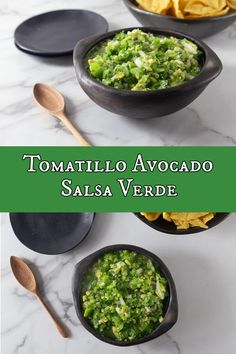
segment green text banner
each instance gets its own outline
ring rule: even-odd
[[[56,212],[91,211],[95,212],[134,211],[193,211],[236,212],[236,147],[0,147],[0,154],[1,171],[0,176],[1,184],[0,211],[15,212]]]

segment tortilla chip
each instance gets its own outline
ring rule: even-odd
[[[162,214],[163,218],[169,222],[174,222],[174,223],[177,227],[177,229],[188,229],[191,227],[198,227],[206,229],[208,228],[207,223],[209,221],[214,218],[215,213],[209,212],[167,212],[159,213],[161,212],[153,213],[143,212],[140,214],[144,216],[150,221],[154,221],[158,219],[161,214]]]
[[[173,213],[169,213],[169,217],[176,225],[178,230],[179,229],[187,229],[191,227],[196,227],[207,228],[209,227],[205,224],[214,217],[214,214],[205,212],[200,213],[196,212],[189,213],[185,213],[171,212]],[[164,214],[163,212],[163,216],[164,218]]]
[[[151,221],[155,221],[162,213],[160,212],[141,212],[140,214],[144,216],[147,220]]]
[[[144,9],[148,11],[160,14],[164,14],[165,15],[172,5],[171,0],[137,0],[137,3]]]
[[[214,218],[214,213],[209,213],[202,218],[202,219],[205,225],[208,221],[209,221]]]
[[[201,3],[205,6],[216,10],[220,10],[224,8],[226,5],[226,0],[195,0],[195,2],[197,2]]]
[[[172,0],[173,11],[174,15],[178,18],[184,18],[184,15],[182,11],[181,12],[180,4],[180,0]]]
[[[163,213],[163,218],[168,221],[172,222],[172,220],[170,216],[170,213],[164,212]]]
[[[224,15],[229,12],[229,8],[226,3],[226,0],[191,0],[186,3],[186,4],[184,8],[185,17],[196,17],[196,16],[200,17],[204,17],[219,16]]]
[[[182,13],[184,13],[184,9],[189,0],[179,0],[179,7]]]
[[[231,8],[230,9],[236,10],[236,0],[226,0],[227,5]]]
[[[193,6],[204,7],[216,10],[220,10],[224,8],[227,4],[226,5],[226,0],[190,0],[185,2],[186,4],[185,8],[191,9]]]
[[[236,10],[236,0],[135,0],[144,10],[152,12],[163,15],[169,15],[174,16],[181,19],[186,18],[200,18],[216,16],[222,16],[226,14],[231,10]]]

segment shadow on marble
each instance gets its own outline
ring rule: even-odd
[[[40,292],[44,294],[44,283],[43,278],[41,272],[37,266],[33,261],[30,261],[30,260],[23,257],[22,259],[27,263],[35,276],[36,281]]]
[[[110,21],[108,21],[109,28],[108,29],[109,32],[117,29],[118,28],[123,28],[121,26],[117,26],[117,23],[114,23]]]
[[[35,277],[37,286],[40,294],[41,294],[43,299],[46,304],[50,309],[55,318],[62,324],[66,331],[68,335],[68,337],[71,337],[71,331],[68,326],[64,323],[61,322],[61,318],[59,317],[57,313],[54,309],[53,304],[48,301],[47,297],[47,293],[45,290],[45,280],[41,273],[41,272],[37,266],[32,262],[27,259],[23,258],[22,258],[29,266],[33,273]],[[25,294],[28,295],[26,294],[31,293],[29,292]]]
[[[82,243],[72,250],[62,255],[64,258],[68,258],[68,259],[72,257],[74,259],[75,263],[79,262],[80,258],[80,254],[84,254],[84,253],[88,254],[92,253],[94,249],[98,249],[100,241],[102,242],[103,235],[106,236],[110,229],[112,229],[113,218],[113,214],[111,213],[96,213],[92,227],[88,235]]]
[[[181,350],[178,343],[172,337],[170,334],[165,334],[160,337],[149,342],[144,343],[140,345],[128,347],[118,347],[110,345],[105,344],[92,336],[89,340],[89,346],[86,351],[86,354],[88,354],[96,352],[96,354],[102,354],[106,353],[113,354],[167,354],[180,354]],[[75,353],[78,354],[80,353]]]
[[[228,331],[227,327],[230,326],[230,318],[226,326],[224,321],[221,320],[225,318],[225,305],[228,301],[227,293],[222,285],[224,282],[224,278],[220,272],[216,270],[213,264],[208,261],[207,256],[201,256],[194,254],[179,251],[175,253],[169,253],[163,258],[167,263],[171,271],[177,287],[177,291],[179,306],[179,318],[177,323],[173,329],[174,336],[181,341],[185,338],[190,343],[196,343],[204,338],[209,342],[204,345],[211,347],[216,339],[222,336],[222,340]]]
[[[235,137],[222,133],[214,127],[212,128],[210,123],[206,123],[204,119],[202,119],[198,111],[191,106],[189,106],[173,114],[162,117],[145,120],[138,120],[122,117],[119,118],[128,120],[130,124],[135,124],[138,129],[142,129],[147,134],[154,137],[158,136],[164,146],[180,145],[197,146],[212,146],[210,145],[219,146],[232,146],[236,145],[236,141]]]
[[[69,95],[63,93],[63,94],[65,101],[65,110],[69,117],[69,119],[75,123],[76,120],[80,118],[80,112],[82,103],[79,100],[79,89],[78,92],[78,100],[77,102],[74,98],[73,100]]]
[[[45,57],[35,56],[31,55],[31,57],[34,57],[36,61],[37,61],[40,63],[48,64],[48,65],[60,67],[66,67],[73,66],[73,58],[72,54],[70,55],[59,57]],[[25,55],[29,55],[31,54],[27,54]]]
[[[228,33],[228,38],[231,40],[236,39],[236,23],[235,23],[229,28]]]

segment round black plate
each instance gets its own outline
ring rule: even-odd
[[[10,213],[10,219],[12,227],[18,239],[27,247],[36,252],[49,255],[65,253],[81,243],[87,235],[92,225],[95,213]]]
[[[59,56],[72,54],[75,44],[80,40],[89,36],[106,32],[108,29],[108,24],[105,18],[98,14],[87,10],[59,10],[41,14],[28,19],[18,26],[15,31],[14,37],[16,46],[20,49],[27,53],[42,56]]]

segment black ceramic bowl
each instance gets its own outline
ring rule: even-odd
[[[215,53],[204,43],[189,36],[174,31],[160,30],[153,28],[139,28],[143,31],[150,32],[157,35],[172,36],[179,38],[187,38],[195,43],[203,53],[203,59],[201,72],[198,76],[181,85],[175,87],[150,91],[139,91],[121,90],[106,86],[99,81],[93,78],[88,71],[87,57],[90,50],[95,47],[101,42],[114,37],[114,35],[121,31],[122,29],[82,40],[77,43],[74,50],[74,64],[77,78],[82,88],[92,100],[102,107],[114,113],[135,118],[149,118],[167,115],[177,111],[185,107],[198,97],[211,81],[215,79],[220,73],[222,69],[221,62]],[[125,28],[124,32],[135,28]]]
[[[186,230],[179,230],[174,223],[166,221],[161,215],[157,220],[153,221],[148,221],[144,216],[139,213],[134,213],[136,217],[140,218],[139,219],[150,227],[158,231],[169,234],[181,235],[192,234],[201,232],[206,231],[214,227],[220,223],[229,216],[229,213],[216,213],[216,214],[212,220],[211,220],[207,223],[208,227],[208,229],[204,229],[199,227],[192,227]]]
[[[203,38],[208,37],[217,33],[223,30],[232,24],[236,19],[236,11],[230,13],[223,16],[219,16],[203,18],[199,19],[180,19],[173,16],[155,14],[155,13],[144,10],[139,7],[135,0],[123,0],[125,4],[130,11],[142,25],[147,26],[152,26],[159,29],[163,28],[167,28],[174,31],[179,31],[198,38]]]
[[[158,337],[168,331],[176,323],[178,316],[178,305],[175,285],[172,277],[166,265],[154,254],[142,248],[131,245],[119,244],[105,247],[93,253],[85,258],[76,265],[75,268],[72,284],[72,289],[75,308],[78,316],[83,326],[96,337],[104,342],[114,345],[121,346],[126,346],[137,345],[148,341]],[[84,278],[91,266],[102,256],[106,253],[114,250],[127,250],[134,251],[150,258],[156,266],[166,278],[168,282],[169,291],[169,295],[166,300],[165,307],[166,310],[163,322],[161,322],[153,332],[142,338],[137,340],[126,342],[118,341],[108,337],[103,336],[93,328],[88,319],[83,316],[83,313],[81,297]]]

